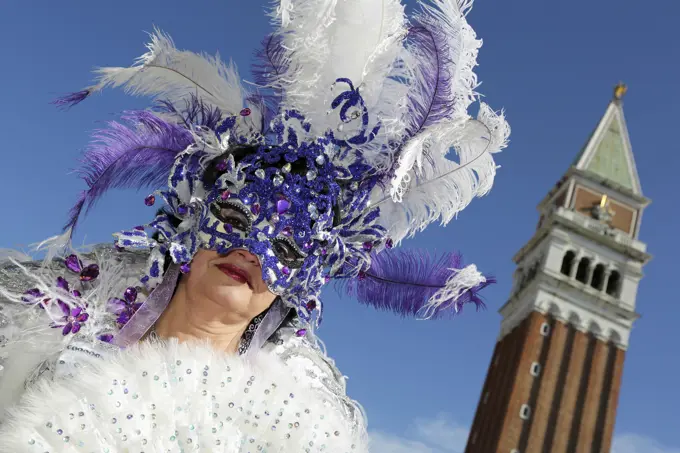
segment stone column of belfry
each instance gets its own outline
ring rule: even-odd
[[[586,356],[588,345],[588,336],[573,325],[569,325],[569,337],[570,344],[566,345],[569,351],[569,358],[565,357],[565,365],[561,371],[565,376],[560,380],[564,381],[564,386],[560,390],[562,394],[560,405],[554,408],[557,413],[554,436],[552,442],[552,447],[549,451],[552,453],[567,453],[568,442],[575,413],[577,399],[579,395],[580,386],[584,367],[586,364]]]
[[[592,446],[594,438],[597,419],[599,415],[600,405],[600,397],[602,394],[607,360],[607,344],[601,339],[593,336],[594,348],[591,367],[587,383],[584,405],[580,424],[578,428],[578,439],[577,446],[575,451],[589,451]]]

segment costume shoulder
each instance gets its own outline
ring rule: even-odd
[[[20,396],[26,386],[40,378],[54,373],[55,363],[73,341],[96,345],[102,336],[116,329],[116,314],[110,311],[109,302],[112,298],[122,298],[128,285],[134,285],[146,256],[142,253],[117,251],[111,246],[95,246],[84,254],[71,253],[63,257],[48,256],[43,261],[31,261],[28,257],[15,255],[0,263],[0,407],[6,407]]]
[[[311,386],[309,367],[290,360],[285,362],[277,352],[262,350],[257,355],[227,356],[203,344],[181,344],[170,342],[144,342],[121,352],[109,359],[100,361],[86,373],[77,373],[69,379],[43,380],[27,391],[21,402],[9,412],[10,416],[0,430],[0,451],[26,452],[155,451],[173,452],[188,451],[237,452],[366,452],[365,431],[359,430],[323,387]]]

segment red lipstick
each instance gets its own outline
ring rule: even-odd
[[[246,283],[251,287],[250,278],[248,273],[242,269],[234,265],[227,263],[223,263],[216,265],[220,270],[227,275],[238,282],[242,283]]]

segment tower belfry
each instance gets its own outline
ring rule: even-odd
[[[644,243],[638,240],[642,212],[651,201],[643,196],[623,112],[623,100],[627,86],[618,83],[606,111],[571,167],[538,206],[540,217],[536,233],[513,258],[517,265],[510,297],[500,310],[502,318],[500,331],[465,451],[471,453],[606,453],[610,451],[625,355],[634,321],[640,316],[635,311],[637,290],[644,266],[651,258]]]

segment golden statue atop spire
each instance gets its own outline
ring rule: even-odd
[[[627,91],[627,86],[622,82],[620,82],[615,86],[614,91],[614,100],[620,101],[625,95]]]

